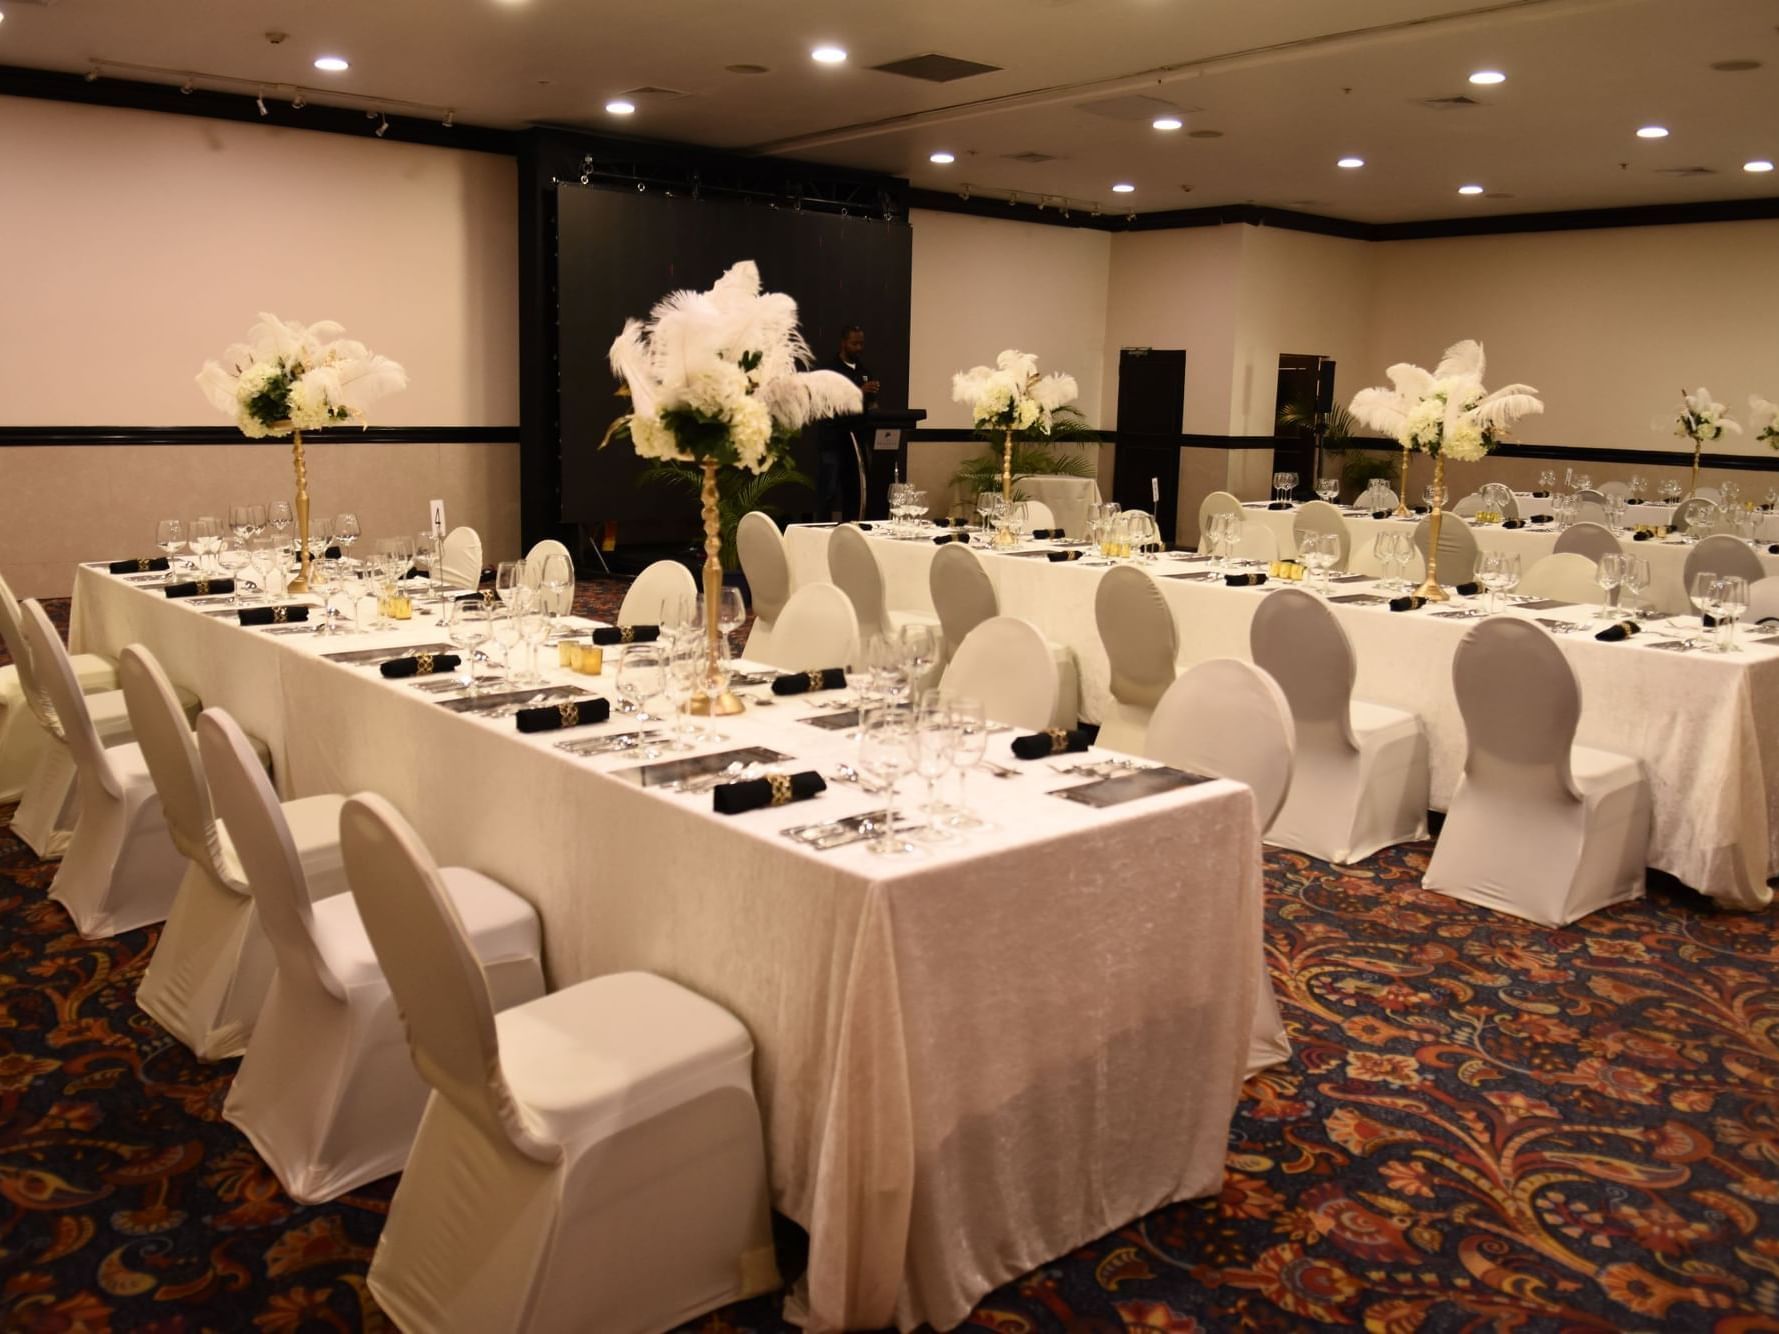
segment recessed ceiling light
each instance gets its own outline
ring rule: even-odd
[[[1477,184],[1467,184],[1459,187],[1458,192],[1459,194],[1468,196],[1473,195],[1479,195],[1484,193],[1484,186]]]
[[[837,64],[845,62],[847,58],[847,53],[843,48],[832,45],[824,45],[814,48],[811,52],[811,58],[818,63],[829,64]]]
[[[1770,160],[1757,159],[1746,162],[1743,167],[1745,172],[1756,173],[1766,173],[1774,170],[1774,164]]]
[[[1647,125],[1640,128],[1636,131],[1637,137],[1644,139],[1661,139],[1669,136],[1669,131],[1664,127],[1657,125]]]
[[[314,60],[313,64],[316,69],[328,72],[343,72],[349,69],[349,62],[340,56],[325,55]]]
[[[955,154],[942,150],[931,153],[928,161],[938,165],[949,165],[955,161]]]
[[[1176,116],[1162,116],[1155,119],[1152,123],[1152,128],[1161,131],[1176,131],[1183,128],[1183,120]]]
[[[1494,70],[1479,70],[1469,75],[1469,82],[1475,85],[1497,85],[1506,82],[1506,75],[1502,72]]]
[[[1344,169],[1356,169],[1365,166],[1364,159],[1356,156],[1341,157],[1337,162],[1337,166]]]
[[[1134,192],[1136,187],[1133,184],[1120,182],[1115,184],[1111,188],[1114,193],[1126,194]]]
[[[636,109],[634,104],[626,100],[620,99],[614,99],[606,103],[604,108],[607,113],[620,116],[627,116],[633,114]]]

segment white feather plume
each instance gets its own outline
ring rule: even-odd
[[[1454,379],[1470,379],[1480,385],[1484,377],[1486,362],[1482,345],[1475,340],[1465,339],[1447,348],[1433,374],[1435,380]]]
[[[207,361],[195,380],[212,406],[233,417],[251,435],[282,434],[295,427],[333,424],[347,416],[363,421],[364,411],[377,399],[407,387],[408,377],[402,366],[388,358],[371,352],[362,342],[344,337],[344,327],[331,319],[306,326],[263,311],[249,332],[249,342],[230,345],[222,362]],[[242,377],[250,371],[255,375],[253,390],[284,384],[295,421],[270,422],[254,419],[239,390]],[[302,420],[298,406],[314,412],[313,420]]]
[[[799,431],[810,422],[832,416],[857,414],[863,410],[863,397],[859,387],[843,375],[828,370],[790,374],[767,381],[758,392],[776,423],[789,432]]]

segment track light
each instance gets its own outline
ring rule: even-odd
[[[389,126],[386,115],[379,116],[379,123],[374,136],[381,138],[388,132]]]
[[[307,104],[306,99],[301,93],[297,93],[290,104],[293,110],[301,110],[305,108]]]
[[[184,95],[190,95],[194,90],[194,81],[188,76],[180,86],[180,92]]]
[[[100,77],[100,70],[95,66],[88,70],[84,76],[84,80],[89,83],[94,82]]]
[[[257,96],[256,101],[258,112],[262,117],[268,116],[269,112],[263,92]]]
[[[454,118],[455,114],[454,109],[447,109],[442,123],[445,128],[452,128],[454,124]]]

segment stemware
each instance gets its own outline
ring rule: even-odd
[[[1556,479],[1556,472],[1550,468],[1540,471],[1539,478],[1539,488],[1547,493],[1555,491]]]
[[[544,609],[554,631],[557,609],[566,605],[574,583],[574,569],[571,559],[560,551],[545,555],[541,563],[539,584],[548,595]]]
[[[1448,497],[1448,490],[1445,486],[1428,483],[1424,489],[1424,500],[1430,509],[1444,510]]]
[[[340,588],[340,570],[337,562],[330,560],[319,560],[311,565],[310,588],[321,600],[322,623],[317,633],[325,637],[336,633],[333,626],[334,609],[333,601]]]
[[[625,646],[618,660],[614,683],[619,699],[618,712],[633,715],[638,722],[653,720],[645,710],[647,702],[663,695],[667,668],[665,656],[657,643]],[[651,745],[644,753],[650,758],[657,758],[661,752]]]
[[[958,802],[946,815],[946,823],[956,829],[982,828],[986,822],[971,810],[968,803],[967,781],[969,773],[978,766],[984,757],[989,729],[985,707],[980,699],[967,696],[949,696],[947,700],[952,730],[951,763],[958,776]]]
[[[1651,586],[1652,574],[1648,558],[1641,556],[1627,555],[1622,584],[1624,599],[1623,613],[1633,619],[1645,613],[1647,609],[1643,606],[1642,595]]]
[[[524,573],[525,563],[519,560],[498,562],[495,583],[496,594],[503,607],[512,608],[520,591],[525,587]]]
[[[745,621],[746,613],[745,604],[740,588],[727,584],[720,591],[717,606],[717,627],[721,639],[719,649],[721,661],[728,662],[733,657],[729,637]],[[696,618],[700,630],[707,624],[708,612],[705,595],[701,593],[697,597]]]
[[[1327,503],[1334,503],[1338,497],[1340,490],[1340,480],[1336,477],[1323,477],[1317,480],[1316,491],[1319,498]]]
[[[332,526],[334,542],[342,548],[344,558],[351,562],[351,549],[360,536],[359,521],[354,513],[346,512],[335,515]]]
[[[1282,471],[1276,471],[1272,474],[1271,483],[1272,494],[1271,499],[1272,503],[1279,503],[1283,498],[1283,493],[1285,489],[1285,478],[1287,474]]]
[[[1719,578],[1715,601],[1720,629],[1718,652],[1741,652],[1735,636],[1737,622],[1747,609],[1748,603],[1747,581],[1744,576],[1724,575]]]
[[[466,686],[469,697],[473,698],[479,695],[481,688],[479,665],[483,652],[492,635],[492,612],[477,599],[465,598],[447,602],[444,614],[444,626],[448,639],[463,650],[468,670],[467,679],[460,678]]]
[[[1701,619],[1702,627],[1709,628],[1720,620],[1720,600],[1723,592],[1722,577],[1711,571],[1699,571],[1694,574],[1690,590],[1691,600]]]
[[[1682,488],[1678,482],[1671,479],[1661,483],[1660,492],[1663,500],[1671,504],[1677,502],[1682,493]]]
[[[184,523],[178,519],[163,519],[158,522],[156,543],[159,548],[168,558],[169,568],[171,568],[175,554],[186,542]]]
[[[1647,479],[1640,474],[1632,474],[1628,481],[1631,498],[1642,501],[1647,485]]]
[[[1307,533],[1299,544],[1299,558],[1313,576],[1313,586],[1325,596],[1330,592],[1330,572],[1339,559],[1339,538],[1333,533]]]
[[[212,569],[212,559],[220,545],[222,526],[215,516],[199,516],[191,521],[188,530],[188,548],[197,558],[197,567],[200,572]]]
[[[254,534],[253,512],[254,507],[245,505],[237,505],[229,507],[229,529],[238,542],[244,542]]]
[[[908,682],[909,700],[914,699],[922,681],[937,662],[940,644],[937,627],[925,624],[908,624],[900,629],[897,639],[899,660]]]
[[[939,798],[938,782],[953,770],[952,751],[955,744],[955,726],[949,707],[936,696],[929,695],[921,703],[915,713],[913,743],[915,772],[926,781],[925,823],[913,836],[928,844],[955,841],[956,835],[945,822],[945,812]]]
[[[1621,553],[1608,553],[1599,558],[1596,569],[1596,581],[1605,592],[1606,599],[1601,609],[1601,617],[1611,620],[1617,609],[1618,590],[1624,579],[1626,556]]]
[[[262,595],[269,600],[282,592],[278,579],[283,561],[283,549],[276,540],[262,534],[250,539],[251,565],[258,577],[257,581]]]
[[[550,619],[543,608],[542,599],[537,590],[528,588],[523,590],[517,604],[521,635],[527,647],[527,660],[524,677],[517,684],[529,686],[543,684],[544,678],[539,667],[539,653],[550,632]]]
[[[508,680],[516,684],[520,675],[514,660],[517,649],[524,640],[520,614],[516,608],[507,604],[499,604],[491,609],[492,615],[490,630],[491,638],[501,651],[502,666]]]
[[[883,796],[886,811],[881,835],[869,844],[870,852],[886,856],[910,855],[919,851],[916,845],[899,834],[896,828],[896,800],[898,784],[915,764],[913,711],[904,705],[885,705],[868,709],[861,721],[858,760],[858,768],[864,785]]]
[[[241,607],[241,575],[251,561],[251,553],[243,542],[220,542],[216,559],[219,567],[225,576],[233,580],[231,607]]]
[[[1288,504],[1293,500],[1299,479],[1298,473],[1291,471],[1287,471],[1282,474],[1283,480],[1284,498]]]
[[[704,733],[688,733],[689,706],[693,696],[704,682],[705,661],[703,638],[691,627],[682,625],[671,630],[663,627],[663,640],[667,645],[665,680],[662,694],[672,711],[672,732],[666,748],[674,753],[693,749],[693,743],[689,736],[700,736]]]

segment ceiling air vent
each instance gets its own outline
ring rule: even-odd
[[[871,67],[877,71],[929,82],[944,83],[987,73],[998,72],[1001,67],[935,53],[927,53]]]
[[[622,99],[634,102],[649,100],[660,101],[679,99],[689,96],[687,92],[654,86],[642,86],[625,91],[619,95]]]
[[[1092,114],[1123,121],[1148,123],[1161,116],[1184,116],[1202,108],[1189,107],[1139,94],[1114,96],[1076,104],[1077,109]]]
[[[1456,110],[1476,107],[1482,104],[1467,96],[1461,95],[1423,99],[1418,104],[1435,110]]]
[[[1019,153],[1002,155],[1008,160],[1029,164],[1040,164],[1057,160],[1057,156],[1035,151],[1027,151]]]
[[[1694,165],[1690,166],[1671,167],[1655,169],[1657,174],[1675,177],[1697,177],[1714,175],[1718,173],[1712,168]]]

